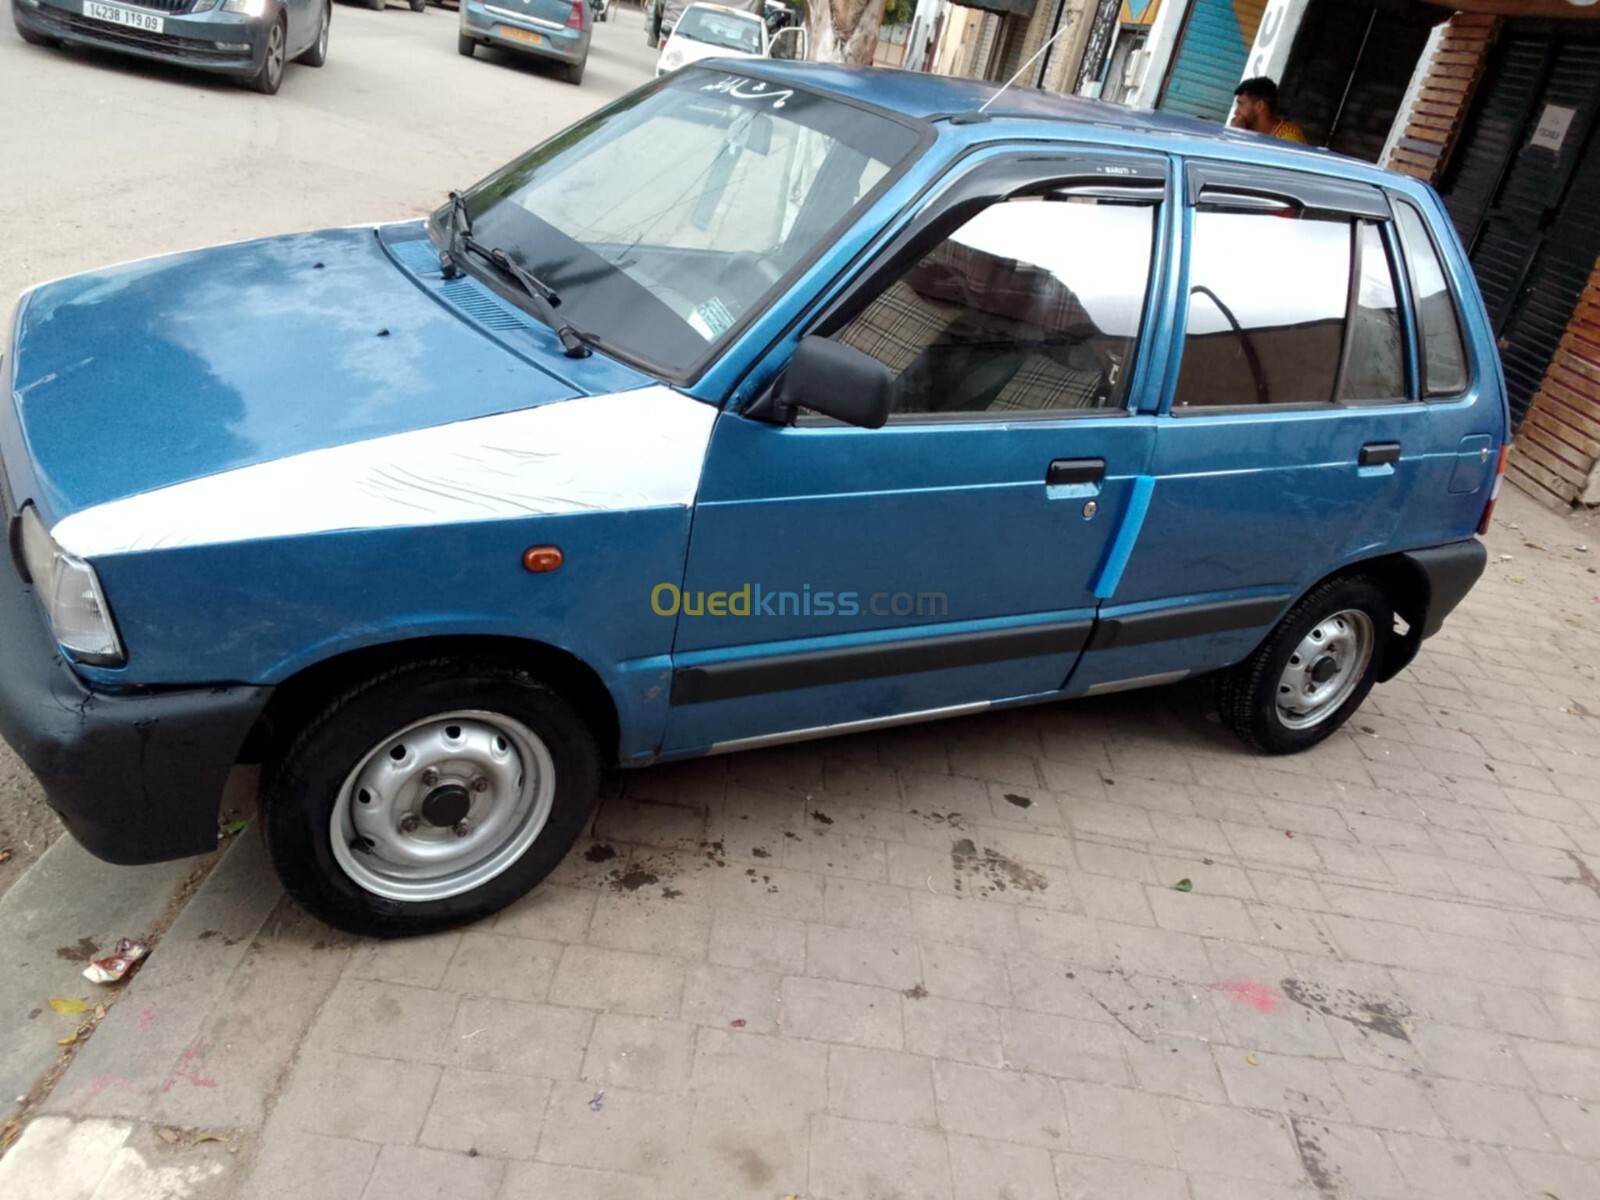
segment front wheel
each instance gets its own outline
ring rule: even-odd
[[[474,55],[477,44],[475,40],[464,35],[458,35],[458,53],[463,56],[470,57]]]
[[[269,29],[262,63],[255,75],[250,78],[249,85],[253,90],[266,95],[275,95],[279,90],[284,70],[286,46],[286,20],[280,15]]]
[[[307,722],[269,771],[263,790],[264,829],[272,862],[287,891],[308,910],[336,928],[363,935],[402,936],[449,928],[490,915],[522,896],[555,868],[580,833],[596,798],[600,766],[596,743],[586,724],[562,697],[520,668],[486,660],[434,660],[393,669],[336,697]]]
[[[1286,754],[1308,749],[1335,732],[1361,704],[1375,683],[1393,634],[1394,612],[1382,588],[1366,577],[1345,577],[1324,582],[1297,603],[1250,657],[1219,678],[1217,696],[1222,722],[1250,746],[1272,754]]]

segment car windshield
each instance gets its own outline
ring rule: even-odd
[[[755,55],[761,54],[761,20],[756,17],[691,5],[674,28],[675,35],[702,43]]]
[[[561,316],[599,337],[620,356],[672,379],[688,378],[723,335],[757,312],[783,276],[813,258],[872,192],[908,162],[921,139],[914,126],[813,92],[718,70],[691,69],[635,92],[509,164],[466,194],[474,238],[480,244],[504,249],[559,294]],[[433,236],[445,245],[449,206],[434,214]],[[469,258],[464,265],[490,280],[496,276]]]

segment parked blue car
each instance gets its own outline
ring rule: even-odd
[[[0,731],[34,769],[73,834],[99,856],[130,864],[212,848],[224,778],[242,760],[264,763],[261,823],[289,891],[333,925],[379,935],[438,929],[492,913],[536,885],[565,855],[589,817],[601,771],[1215,674],[1222,720],[1253,748],[1279,754],[1314,746],[1410,660],[1479,577],[1509,421],[1495,342],[1461,247],[1430,188],[1365,164],[1200,124],[960,80],[812,65],[747,62],[691,68],[642,88],[512,162],[422,221],[275,238],[141,261],[39,286],[17,308],[0,412],[5,509],[16,567],[0,571]]]
[[[480,45],[489,45],[561,64],[564,79],[573,84],[580,84],[584,75],[595,18],[604,10],[601,0],[459,0],[458,53],[471,58]]]
[[[32,44],[94,47],[229,76],[264,94],[277,94],[286,62],[291,60],[319,68],[326,62],[331,21],[331,0],[127,0],[121,4],[94,0],[12,0],[12,15],[21,38]]]

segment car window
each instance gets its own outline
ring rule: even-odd
[[[1157,206],[1080,197],[1065,199],[1035,197],[1008,201],[985,209],[936,245],[834,336],[888,365],[896,379],[893,413],[1018,415],[1029,412],[1098,409],[1123,405],[1148,287]]]
[[[684,13],[674,30],[677,35],[702,43],[757,55],[761,53],[761,23],[759,19],[739,14],[719,12],[691,5]]]
[[[1404,347],[1394,271],[1380,228],[1375,222],[1364,221],[1357,224],[1357,283],[1351,316],[1345,364],[1338,395],[1340,401],[1371,401],[1405,399]]]
[[[1292,212],[1256,212],[1204,209],[1194,212],[1188,318],[1174,408],[1331,402],[1343,348],[1352,266],[1351,220]]]
[[[1408,204],[1401,202],[1394,206],[1404,242],[1417,313],[1423,378],[1423,394],[1429,397],[1455,395],[1466,389],[1468,379],[1459,316],[1439,259],[1420,215]]]

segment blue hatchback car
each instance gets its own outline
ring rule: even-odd
[[[1509,427],[1500,364],[1468,263],[1432,190],[1365,164],[1205,125],[947,78],[811,65],[699,66],[651,83],[517,159],[421,221],[281,237],[142,261],[38,286],[17,308],[0,417],[5,511],[15,563],[0,573],[0,730],[39,776],[70,830],[97,855],[125,864],[196,853],[214,845],[223,780],[240,761],[263,762],[262,826],[278,871],[298,900],[336,926],[383,935],[442,928],[500,909],[551,872],[586,824],[601,771],[1214,675],[1222,720],[1253,748],[1279,754],[1314,746],[1408,663],[1478,578]]]

